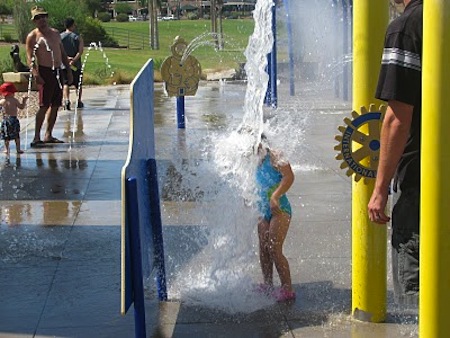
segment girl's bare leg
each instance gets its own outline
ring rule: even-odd
[[[287,235],[290,223],[290,215],[286,213],[282,213],[281,215],[273,216],[270,223],[269,233],[270,247],[270,253],[272,261],[273,261],[278,272],[282,287],[288,291],[293,291],[292,286],[289,263],[283,253],[283,244]]]
[[[272,286],[273,284],[273,261],[271,257],[270,251],[269,232],[270,224],[263,218],[261,218],[258,224],[259,247],[260,263],[264,281],[264,284]]]

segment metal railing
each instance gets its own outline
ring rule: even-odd
[[[149,48],[149,36],[141,33],[137,33],[127,29],[114,27],[105,28],[105,29],[109,36],[116,40],[119,44],[120,47],[131,49],[142,49]]]
[[[0,24],[0,41],[6,41],[8,42],[17,41],[18,37],[17,31],[14,25],[12,24]]]
[[[149,36],[141,33],[137,33],[127,29],[114,27],[105,29],[109,36],[113,38],[118,42],[120,47],[131,49],[142,49],[149,48]],[[14,25],[10,24],[0,24],[0,41],[12,42],[18,39],[17,31]]]

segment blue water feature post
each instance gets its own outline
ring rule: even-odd
[[[271,61],[272,63],[271,57],[271,53],[267,55],[267,67],[266,69],[269,76],[268,85],[266,91],[264,102],[266,106],[270,106],[271,104],[272,98],[272,94],[271,89],[272,85],[271,85],[273,80],[272,78],[272,74],[271,70],[272,68]]]
[[[287,21],[286,25],[288,42],[289,65],[289,75],[290,87],[289,85],[290,91],[290,96],[294,96],[295,94],[295,67],[294,69],[295,61],[292,34],[292,23],[289,2],[289,0],[284,0],[284,4],[285,8]]]
[[[167,301],[167,292],[164,257],[164,250],[162,230],[162,223],[160,207],[160,201],[158,185],[158,181],[156,159],[152,158],[147,161],[147,180],[149,195],[149,199],[151,207],[150,212],[150,220],[152,225],[154,244],[154,261],[156,272],[156,277],[158,297],[160,301]]]
[[[267,70],[269,77],[268,85],[264,101],[266,105],[271,106],[276,109],[277,105],[277,52],[276,43],[277,45],[276,38],[276,6],[277,0],[273,0],[272,15],[272,24],[273,42],[272,51],[268,55],[268,61]]]
[[[132,288],[133,289],[132,294],[134,306],[135,332],[135,338],[146,338],[145,310],[143,280],[141,245],[140,232],[139,217],[137,191],[137,181],[135,177],[131,177],[126,180],[125,186],[127,197],[127,207],[128,211],[127,215],[129,223],[128,231],[128,235],[130,239],[131,268]]]
[[[271,63],[271,89],[270,87],[271,93],[271,106],[275,108],[277,107],[278,100],[277,95],[277,41],[276,18],[276,7],[277,1],[275,0],[272,8],[272,25],[273,39],[273,43],[272,52],[270,53]]]
[[[177,124],[179,129],[184,129],[185,127],[185,96],[178,96],[176,97],[177,119]]]

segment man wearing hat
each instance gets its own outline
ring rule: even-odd
[[[62,92],[64,81],[61,66],[63,65],[70,70],[69,60],[64,50],[61,40],[59,32],[48,25],[48,14],[43,7],[36,6],[31,9],[31,18],[36,28],[29,33],[26,40],[26,46],[27,60],[38,86],[39,94],[39,109],[36,114],[35,127],[35,135],[30,147],[35,147],[47,143],[64,143],[51,135],[56,121],[58,109],[62,103]],[[43,138],[41,141],[41,128],[46,117],[47,127]],[[67,82],[72,84],[72,75],[70,71],[67,72]]]

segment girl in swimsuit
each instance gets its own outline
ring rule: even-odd
[[[258,205],[261,215],[258,222],[259,248],[260,252],[260,261],[264,282],[260,285],[259,289],[265,293],[270,293],[275,297],[277,301],[287,301],[294,300],[296,295],[292,287],[289,264],[283,253],[283,244],[289,228],[291,217],[291,206],[285,194],[291,186],[294,180],[294,175],[288,161],[282,159],[281,154],[270,149],[266,138],[263,134],[257,151],[260,161],[256,173],[256,178],[259,191],[259,201]],[[281,282],[281,288],[273,290],[273,268],[274,264]]]

